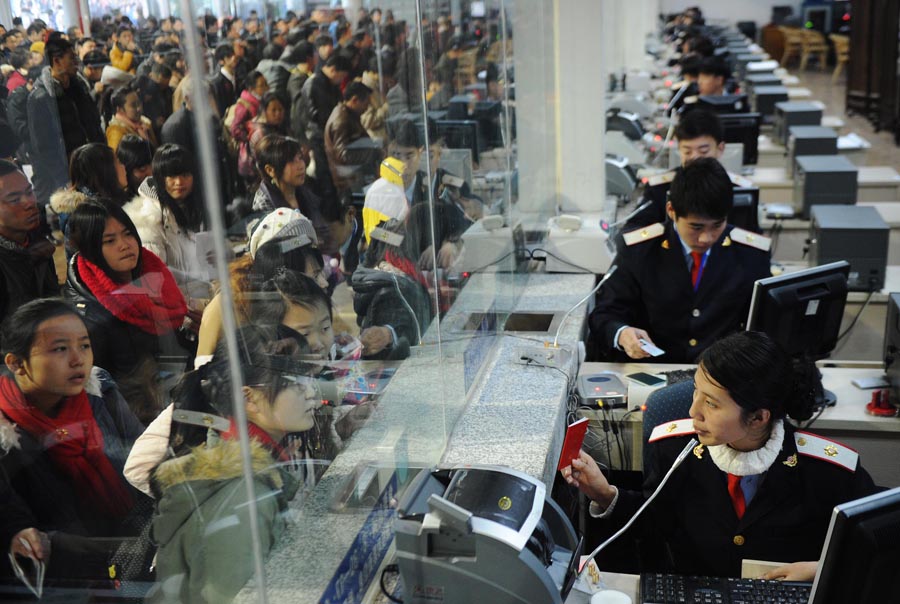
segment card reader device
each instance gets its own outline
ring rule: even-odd
[[[578,377],[577,387],[578,393],[584,404],[590,406],[595,405],[601,408],[610,409],[627,407],[627,387],[616,373],[608,371],[599,373],[583,374]]]

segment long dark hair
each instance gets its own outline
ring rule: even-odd
[[[87,260],[97,266],[112,279],[116,280],[103,254],[103,235],[108,219],[113,218],[122,224],[135,238],[139,247],[137,267],[131,272],[134,279],[141,274],[142,257],[140,236],[129,215],[119,206],[107,200],[90,200],[78,205],[69,218],[68,224],[69,240],[77,251]]]
[[[700,355],[699,368],[715,383],[727,390],[732,399],[742,408],[742,418],[746,423],[755,411],[766,408],[776,420],[788,416],[793,419],[802,421],[811,417],[819,384],[819,373],[812,361],[803,359],[797,360],[791,358],[782,347],[765,333],[744,331],[732,334],[715,342]]]
[[[121,139],[116,152],[116,156],[125,168],[128,181],[128,192],[133,196],[137,195],[141,180],[135,178],[132,173],[135,169],[150,165],[152,164],[153,157],[153,153],[151,145],[149,141],[139,136],[132,134],[127,134]]]
[[[69,166],[69,179],[75,189],[94,197],[102,197],[121,205],[128,199],[126,193],[119,183],[115,165],[115,156],[112,150],[108,145],[100,143],[89,143],[76,148],[71,154]]]
[[[155,153],[152,163],[152,171],[158,198],[161,204],[172,212],[179,227],[187,231],[198,232],[203,228],[204,218],[200,188],[200,178],[194,159],[186,149],[176,144],[169,143],[161,146]],[[164,179],[185,174],[190,174],[194,177],[193,190],[185,199],[179,202],[173,199],[166,190]]]

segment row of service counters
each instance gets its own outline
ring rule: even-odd
[[[432,325],[411,357],[401,363],[369,419],[339,454],[316,485],[301,491],[290,504],[293,521],[274,545],[265,564],[267,594],[271,602],[323,603],[377,601],[378,577],[385,557],[391,558],[395,514],[390,507],[397,496],[397,483],[407,482],[420,469],[436,465],[500,464],[552,486],[565,425],[568,385],[578,368],[578,345],[587,321],[584,306],[563,321],[563,315],[589,292],[595,283],[595,275],[575,274],[482,273],[473,275],[446,316]],[[235,602],[248,603],[258,601],[253,581],[239,595]],[[517,320],[524,332],[503,334],[503,327]],[[558,329],[560,349],[547,348]]]

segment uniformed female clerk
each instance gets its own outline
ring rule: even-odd
[[[618,525],[624,524],[659,484],[671,464],[693,436],[700,441],[673,475],[635,528],[645,566],[642,570],[718,576],[740,576],[742,558],[789,563],[766,577],[812,581],[821,551],[834,506],[873,493],[876,489],[868,473],[859,465],[857,453],[838,443],[798,430],[784,419],[805,420],[811,416],[818,373],[811,362],[794,362],[777,343],[763,333],[739,332],[718,341],[701,354],[689,418],[656,426],[644,450],[647,462],[643,493],[618,489],[608,483],[595,462],[583,450],[562,475],[590,498],[590,515]]]

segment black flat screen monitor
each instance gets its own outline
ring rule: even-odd
[[[900,575],[897,571],[900,560],[900,488],[895,488],[834,507],[832,516],[809,604],[840,604],[852,602],[856,604],[881,604],[889,602],[900,602]]]
[[[789,355],[817,360],[827,357],[836,345],[844,312],[848,289],[849,262],[840,261],[811,268],[759,280],[755,282],[747,324],[747,330],[764,332],[781,345]]]
[[[436,122],[438,134],[444,141],[446,147],[452,149],[469,149],[472,154],[472,161],[477,164],[479,160],[479,145],[478,122],[474,120],[440,120]]]
[[[762,229],[760,228],[758,215],[759,211],[759,198],[760,192],[758,187],[741,187],[734,189],[733,207],[728,217],[728,223],[745,230],[758,233],[762,233]]]
[[[708,95],[700,96],[697,103],[698,107],[712,111],[721,114],[733,114],[746,112],[750,107],[747,94],[726,94],[724,95]]]
[[[733,113],[719,115],[722,124],[725,143],[743,143],[743,166],[756,165],[758,161],[758,141],[760,132],[761,118],[760,113]]]

